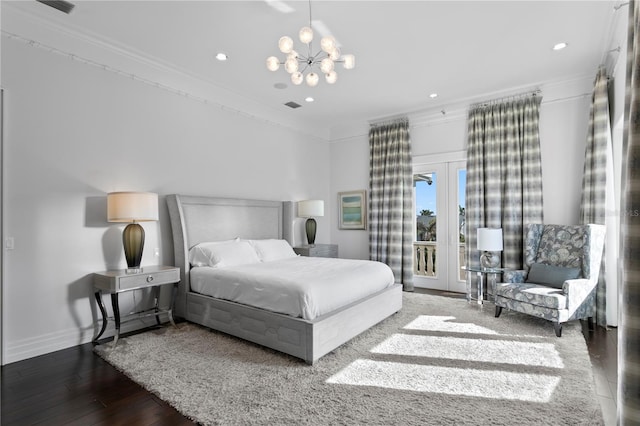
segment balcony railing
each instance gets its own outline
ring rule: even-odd
[[[436,276],[436,241],[418,241],[413,243],[414,253],[414,275],[432,277]],[[462,267],[466,265],[465,256],[465,243],[459,243],[458,256],[458,264]],[[463,281],[466,279],[464,270],[459,269],[459,279]]]

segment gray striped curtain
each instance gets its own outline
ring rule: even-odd
[[[613,207],[612,154],[611,129],[608,93],[608,80],[605,69],[601,68],[597,74],[594,86],[590,111],[582,186],[581,209],[580,215],[582,224],[596,224],[607,225],[606,211],[608,207]],[[599,326],[607,327],[606,312],[606,253],[603,254],[596,294],[596,321]],[[614,227],[608,227],[608,232],[613,231]]]
[[[619,298],[620,304],[618,334],[618,373],[617,424],[622,426],[637,424],[640,417],[640,50],[640,4],[632,0],[629,5],[629,15],[626,84],[625,125],[623,148],[622,189],[621,211],[623,212],[621,232],[622,276]]]
[[[413,210],[413,191],[411,149],[408,120],[401,120],[395,122],[371,126],[369,133],[370,161],[369,231],[370,259],[385,263],[392,269],[397,283],[402,283],[405,291],[413,291]]]
[[[470,109],[468,120],[466,210],[466,239],[467,265],[478,267],[479,263],[476,232],[479,227],[503,228],[503,238],[502,267],[520,269],[523,261],[523,230],[526,223],[543,223],[542,179],[539,134],[539,110],[541,97],[536,93],[475,106]]]

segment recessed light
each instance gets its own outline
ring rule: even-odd
[[[306,96],[305,101],[311,103],[309,102],[314,102],[314,98],[312,97],[307,97]]]
[[[225,53],[217,53],[215,57],[217,60],[221,61],[225,61],[229,58],[228,57]]]
[[[565,42],[562,42],[558,43],[553,46],[553,50],[557,51],[565,48],[569,45]]]
[[[436,93],[432,93],[428,96],[433,99],[434,99],[438,97],[438,94]]]

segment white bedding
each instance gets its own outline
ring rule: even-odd
[[[299,257],[225,268],[195,267],[190,271],[191,291],[272,311],[311,320],[388,287],[394,285],[394,277],[390,268],[383,263],[371,261],[346,259]]]

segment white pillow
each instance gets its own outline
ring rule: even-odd
[[[206,266],[216,268],[235,266],[260,262],[255,250],[249,243],[237,239],[232,241],[201,243],[191,248],[189,252],[189,260],[193,267],[202,266]]]
[[[226,244],[240,241],[239,237],[229,240],[216,241],[208,242],[204,242],[196,245],[190,248],[188,255],[190,264],[195,267],[204,266],[208,266],[211,261],[209,253],[209,247],[214,246],[212,245]]]
[[[298,256],[296,254],[290,245],[286,240],[278,239],[267,239],[263,240],[248,240],[254,248],[261,262],[265,262],[289,258]]]

